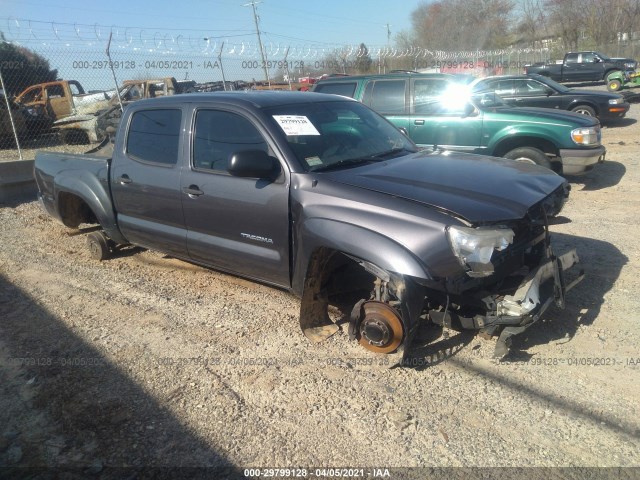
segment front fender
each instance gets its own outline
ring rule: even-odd
[[[54,182],[55,188],[55,206],[58,217],[62,218],[61,213],[62,209],[60,193],[70,193],[82,199],[92,211],[100,224],[109,237],[117,243],[127,243],[127,241],[118,229],[107,184],[108,180],[107,168],[105,165],[104,172],[97,176],[91,172],[79,170],[67,170],[62,172],[55,176]]]
[[[322,218],[314,218],[304,221],[298,232],[294,261],[294,273],[292,281],[292,289],[297,295],[302,295],[303,288],[311,258],[315,251],[320,248],[327,248],[368,261],[387,271],[422,279],[430,280],[432,278],[424,264],[413,254],[403,246],[383,235],[356,225]]]
[[[489,151],[494,152],[500,149],[500,143],[513,141],[519,138],[533,138],[542,140],[550,143],[557,148],[565,146],[570,138],[568,134],[565,142],[559,137],[558,126],[565,127],[560,131],[564,132],[564,128],[568,129],[567,125],[554,123],[553,124],[527,125],[519,125],[515,122],[512,124],[507,124],[493,135],[491,141],[488,146]]]
[[[624,81],[624,76],[622,72],[618,70],[619,71],[614,71],[610,73],[606,76],[606,81],[609,82],[613,80],[618,80],[622,82]]]

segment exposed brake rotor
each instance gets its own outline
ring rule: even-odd
[[[390,353],[396,350],[401,344],[404,334],[404,328],[400,317],[397,311],[388,305],[384,303],[376,301],[367,301],[362,306],[363,317],[359,325],[359,342],[364,348],[377,353]]]

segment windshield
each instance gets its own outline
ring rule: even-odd
[[[389,159],[409,153],[418,151],[418,147],[402,133],[385,119],[362,104],[351,101],[329,101],[296,104],[265,108],[265,112],[269,117],[286,136],[287,142],[301,164],[308,171],[320,171],[340,168]]]
[[[604,61],[611,61],[611,58],[601,53],[596,54]]]

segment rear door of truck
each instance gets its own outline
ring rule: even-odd
[[[181,107],[149,108],[135,111],[129,118],[128,125],[121,124],[121,128],[127,129],[125,142],[117,143],[114,151],[110,179],[113,201],[116,210],[119,227],[124,236],[133,244],[156,249],[182,257],[187,257],[186,242],[186,232],[181,200],[180,185],[182,140],[181,129],[184,116]]]
[[[283,161],[280,176],[274,180],[234,177],[227,172],[229,161],[233,153],[244,150],[262,150],[277,158],[275,146],[268,133],[254,117],[229,105],[198,108],[194,109],[192,129],[191,162],[183,169],[181,189],[182,202],[187,230],[187,242],[189,255],[196,262],[208,264],[233,273],[258,279],[286,287],[290,286],[289,257],[290,222],[289,215],[289,173]]]

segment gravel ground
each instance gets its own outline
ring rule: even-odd
[[[149,251],[131,250],[102,263],[90,259],[84,236],[68,230],[45,215],[36,202],[2,206],[0,210],[0,462],[0,474],[25,475],[21,467],[73,468],[80,476],[112,478],[110,467],[130,467],[140,474],[144,467],[217,467],[216,475],[234,477],[247,467],[365,467],[364,475],[379,467],[640,467],[640,327],[639,175],[640,105],[634,104],[627,119],[604,129],[603,140],[608,149],[607,162],[583,177],[572,178],[573,192],[560,221],[551,227],[556,250],[576,246],[588,275],[568,296],[566,311],[551,309],[543,320],[515,339],[512,353],[502,361],[491,359],[495,340],[426,328],[412,354],[416,368],[388,368],[383,357],[373,356],[348,339],[344,330],[322,344],[310,345],[298,327],[299,300],[286,292],[198,267]],[[503,471],[509,478],[589,478],[639,478],[640,470],[585,470],[576,477],[553,470]],[[425,479],[431,470],[409,470],[403,474]],[[403,471],[391,471],[392,478],[401,478]]]

